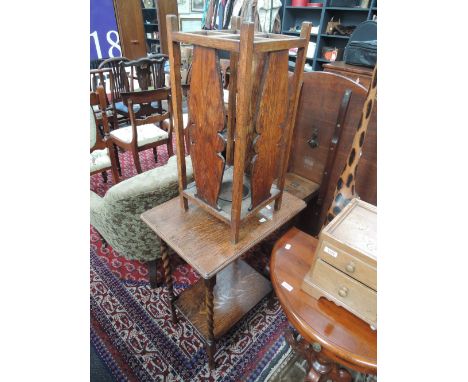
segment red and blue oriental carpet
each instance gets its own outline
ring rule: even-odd
[[[207,357],[201,337],[185,319],[179,315],[179,324],[172,324],[167,296],[163,288],[150,289],[146,266],[138,261],[129,261],[115,253],[111,247],[104,248],[96,231],[91,226],[90,276],[91,342],[98,356],[116,381],[265,381],[277,372],[277,368],[293,355],[284,338],[283,332],[288,323],[275,297],[267,296],[225,335],[218,341],[215,357],[218,367],[209,374],[207,363]],[[184,261],[174,259],[175,271],[173,277],[176,294],[193,284],[199,277]],[[158,147],[159,161],[155,164],[151,150],[140,153],[143,171],[167,162],[167,155],[164,147]],[[103,183],[99,173],[91,177],[91,189],[102,196],[112,184],[111,175],[108,184]],[[136,174],[131,157],[126,153],[120,155],[124,179]],[[249,263],[256,268],[263,262],[257,260],[262,254],[254,255]],[[273,297],[273,304],[268,300]]]

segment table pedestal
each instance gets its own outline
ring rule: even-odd
[[[323,354],[321,347],[318,343],[310,344],[306,342],[304,338],[299,335],[296,336],[290,328],[287,328],[285,334],[285,338],[296,353],[300,354],[307,362],[309,370],[305,380],[307,382],[325,382],[329,381],[338,382],[352,382],[352,376],[350,372],[344,368],[340,367],[337,363],[331,360]]]

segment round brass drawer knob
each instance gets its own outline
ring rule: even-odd
[[[347,296],[349,291],[347,287],[343,286],[339,289],[338,293],[341,297],[345,297]]]
[[[352,273],[355,271],[355,267],[354,263],[350,262],[352,263],[347,264],[345,268],[347,272]]]

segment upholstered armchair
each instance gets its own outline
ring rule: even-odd
[[[107,243],[111,245],[116,252],[128,259],[135,259],[147,263],[152,287],[157,286],[156,277],[155,260],[160,257],[160,245],[157,236],[140,218],[141,213],[177,196],[178,190],[177,156],[172,156],[165,165],[140,174],[120,182],[109,189],[103,198],[91,191],[90,222]],[[192,169],[190,157],[186,157],[187,169],[187,181],[192,182]]]

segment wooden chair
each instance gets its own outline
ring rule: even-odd
[[[113,76],[112,72],[110,68],[106,68],[102,69],[90,69],[90,92],[97,92],[98,86],[102,86],[104,89],[105,98],[104,96],[106,114],[108,118],[113,119],[113,113],[112,104],[109,99],[107,95],[107,89],[111,88],[111,84],[113,80]],[[95,111],[95,115],[98,120],[101,133],[103,133],[102,126],[102,120],[99,105],[93,105],[93,110]]]
[[[136,90],[151,90],[165,87],[164,63],[168,60],[168,56],[164,54],[154,54],[150,57],[144,57],[136,60],[128,61],[122,61],[120,64],[128,74],[125,84],[124,83],[126,92],[133,92]],[[163,101],[153,102],[152,106],[162,114],[167,110],[167,105],[163,105]],[[133,108],[135,112],[139,111],[140,106],[134,103]],[[154,146],[153,151],[155,161],[157,162],[157,151]]]
[[[92,175],[101,172],[104,182],[107,182],[107,170],[111,169],[112,174],[115,183],[119,183],[119,179],[117,167],[117,159],[113,147],[108,140],[109,130],[109,126],[106,111],[106,95],[103,86],[99,85],[95,91],[90,91],[90,174]],[[97,126],[101,123],[103,127],[104,137]],[[95,116],[99,114],[100,116],[100,120]]]
[[[160,145],[166,144],[169,157],[173,155],[172,140],[172,125],[173,127],[170,99],[170,89],[166,87],[158,89],[133,92],[121,93],[123,102],[127,106],[129,111],[130,125],[128,126],[116,129],[110,132],[110,138],[113,143],[124,151],[131,151],[133,156],[134,162],[138,173],[142,172],[138,152],[151,148],[155,148]],[[159,108],[153,106],[164,100],[168,103],[168,111],[163,110],[160,112]],[[134,105],[139,104],[139,111],[134,111]]]
[[[112,120],[113,128],[117,128],[119,123],[119,115],[121,120],[128,121],[129,116],[127,108],[122,101],[121,92],[127,91],[126,85],[128,82],[128,76],[124,68],[120,63],[130,61],[125,57],[115,57],[107,59],[100,63],[98,69],[108,69],[112,73],[110,85],[110,102],[112,106],[113,114]]]
[[[137,80],[137,84],[140,90],[150,90],[165,87],[164,63],[168,60],[168,56],[164,54],[156,54],[151,57],[144,57],[136,60],[128,61],[122,61],[121,66],[127,71],[129,68],[129,78],[126,79],[125,88],[127,92],[131,91],[135,91],[135,80]]]

